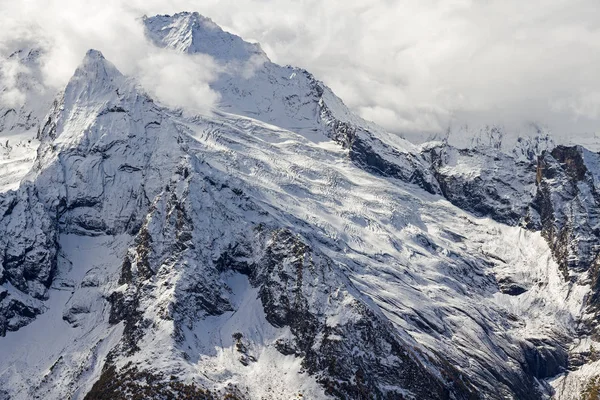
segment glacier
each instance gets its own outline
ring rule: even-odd
[[[223,68],[211,87],[221,98],[211,113],[196,114],[165,106],[148,94],[132,76],[125,76],[97,50],[90,50],[60,94],[43,87],[36,61],[43,49],[24,49],[10,56],[26,67],[18,82],[26,94],[24,105],[0,110],[0,160],[0,399],[117,399],[121,398],[294,399],[579,399],[594,388],[599,371],[597,323],[598,301],[598,184],[600,156],[580,146],[556,146],[545,137],[525,138],[510,152],[481,141],[467,148],[456,148],[443,140],[414,145],[353,114],[329,88],[306,70],[272,63],[260,47],[229,33],[199,13],[183,13],[141,18],[152,44],[188,55],[206,54]]]

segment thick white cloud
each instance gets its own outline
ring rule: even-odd
[[[47,1],[23,0],[19,2],[0,0],[4,17],[0,17],[2,35],[7,31],[4,19],[18,20],[13,14],[48,27],[63,45],[48,75],[60,81],[72,68],[73,58],[79,59],[87,47],[97,47],[121,68],[125,65],[140,66],[135,60],[144,59],[141,33],[133,18],[142,14],[171,13],[183,10],[198,11],[246,39],[259,41],[269,56],[276,62],[304,67],[326,82],[352,108],[365,117],[374,120],[392,131],[427,136],[432,132],[443,131],[449,124],[472,123],[499,123],[509,127],[532,121],[545,124],[557,133],[598,132],[600,116],[600,80],[597,70],[600,65],[600,8],[595,0],[537,0],[526,2],[515,0],[331,0],[327,1],[239,0],[163,0]],[[12,33],[27,30],[18,26],[9,28]]]
[[[154,97],[159,99],[166,105],[173,107],[182,107],[194,111],[207,111],[218,99],[217,93],[213,92],[208,84],[216,78],[218,67],[208,56],[200,55],[189,55],[167,50],[149,52],[140,65],[138,75],[141,83]]]

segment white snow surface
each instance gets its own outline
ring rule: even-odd
[[[114,288],[121,260],[130,242],[127,236],[113,236],[89,237],[74,235],[63,235],[60,239],[61,250],[57,276],[50,290],[49,299],[44,302],[45,311],[32,323],[16,332],[10,332],[0,340],[0,351],[2,362],[0,366],[0,388],[10,388],[12,398],[27,399],[37,396],[50,399],[69,398],[83,398],[99,375],[107,352],[120,340],[121,325],[111,326],[107,323],[108,308],[105,298]],[[76,326],[69,325],[62,317],[71,308],[81,309]]]
[[[197,224],[194,234],[204,246],[206,261],[215,257],[217,249],[263,218],[259,212],[237,208],[238,190],[281,225],[292,228],[318,250],[330,257],[357,288],[360,298],[374,305],[392,322],[400,337],[424,354],[445,354],[465,375],[486,377],[488,363],[508,372],[520,369],[517,348],[524,339],[573,338],[589,287],[583,279],[565,283],[542,235],[469,215],[441,197],[395,179],[376,176],[353,165],[344,150],[325,135],[319,116],[319,102],[325,102],[337,118],[364,127],[395,147],[411,152],[417,148],[352,115],[327,87],[317,96],[314,78],[304,71],[272,64],[257,45],[251,45],[225,34],[208,19],[195,19],[186,14],[178,20],[155,17],[149,25],[164,44],[185,52],[207,52],[231,68],[215,85],[224,101],[212,115],[187,116],[156,104],[139,89],[133,79],[123,76],[97,52],[90,50],[49,116],[56,128],[46,130],[34,164],[32,155],[38,142],[28,142],[31,130],[13,134],[17,142],[0,162],[0,185],[3,191],[16,188],[22,176],[45,190],[42,200],[50,206],[63,196],[72,205],[83,199],[97,201],[99,205],[76,207],[62,222],[58,272],[43,306],[44,312],[30,324],[0,339],[0,398],[4,389],[12,399],[47,398],[82,399],[100,374],[106,355],[121,339],[123,324],[109,325],[109,294],[127,288],[117,283],[124,256],[135,246],[127,225],[135,220],[167,236],[169,228],[159,225],[167,212],[168,187],[179,196],[187,196]],[[136,354],[117,360],[121,366],[130,361],[141,367],[177,373],[186,381],[199,382],[217,391],[235,384],[257,399],[326,398],[322,387],[301,368],[301,358],[281,355],[273,346],[275,340],[290,337],[289,329],[272,327],[266,320],[258,295],[244,275],[232,272],[215,275],[214,290],[222,290],[232,309],[218,316],[200,315],[184,332],[184,345],[175,343],[173,323],[160,317],[177,299],[178,287],[206,272],[203,260],[185,259],[190,271],[165,259],[144,303],[144,316],[155,322]],[[478,175],[485,166],[463,158],[448,167],[461,176]],[[516,297],[499,292],[497,280],[507,276],[528,290]],[[577,382],[563,377],[551,381],[560,398],[571,398]],[[239,332],[255,362],[242,366],[232,334]],[[187,186],[176,173],[180,165],[194,166],[192,183]],[[354,315],[340,312],[328,315],[327,323],[335,327]],[[202,182],[208,178],[225,188],[216,193],[206,192]],[[575,376],[596,374],[597,364],[586,365]],[[203,41],[188,27],[200,23]],[[165,251],[166,242],[155,244],[157,254]],[[79,222],[84,218],[95,222],[92,227]],[[146,197],[151,207],[139,206]],[[62,319],[73,314],[75,323]],[[327,305],[327,297],[314,300]]]

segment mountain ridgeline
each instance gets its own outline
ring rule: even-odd
[[[9,141],[1,147],[0,205],[0,399],[454,399],[588,399],[599,390],[600,224],[600,155],[579,146],[538,146],[546,141],[529,137],[511,155],[484,144],[461,150],[441,141],[414,145],[353,114],[329,88],[305,70],[272,63],[258,44],[248,43],[195,12],[142,18],[149,42],[186,55],[206,54],[223,68],[210,87],[221,97],[213,112],[196,116],[165,107],[94,49],[88,52],[63,91],[49,96],[38,73],[43,46],[20,50],[9,57],[28,67],[16,80],[26,99],[22,107],[0,105],[0,134]]]

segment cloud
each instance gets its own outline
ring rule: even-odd
[[[552,109],[558,112],[567,111],[571,112],[575,119],[585,118],[594,120],[600,118],[600,92],[586,90],[586,91],[577,95],[564,98],[555,99],[550,102]]]
[[[25,101],[25,94],[18,88],[18,76],[21,74],[26,74],[30,71],[15,59],[10,59],[0,65],[0,80],[3,84],[4,90],[0,92],[0,104],[3,104],[9,107],[17,107],[22,105]]]
[[[184,10],[199,11],[225,28],[249,40],[259,41],[266,52],[276,62],[306,68],[327,84],[355,111],[393,131],[417,139],[445,130],[447,126],[465,123],[500,124],[509,127],[533,121],[546,124],[557,134],[598,131],[599,118],[594,93],[600,93],[600,79],[596,70],[600,62],[600,8],[595,0],[536,0],[528,2],[513,0],[307,0],[290,2],[286,0],[112,0],[83,2],[72,0],[23,0],[18,2],[1,0],[4,17],[0,17],[2,32],[23,32],[30,37],[32,31],[19,26],[11,27],[3,19],[15,20],[12,15],[21,13],[22,20],[35,21],[49,30],[58,47],[46,73],[50,81],[62,82],[73,69],[73,58],[79,59],[88,47],[97,47],[123,71],[140,69],[137,60],[146,58],[142,35],[134,18],[144,14],[171,13]]]
[[[87,50],[91,48],[99,50],[125,74],[135,76],[145,89],[166,105],[173,107],[180,107],[193,112],[207,112],[218,99],[218,95],[210,89],[209,83],[217,77],[219,66],[208,56],[186,57],[173,51],[158,48],[150,44],[144,34],[140,10],[132,7],[126,1],[112,0],[83,2],[51,0],[44,1],[28,0],[21,2],[11,2],[0,0],[1,16],[0,54],[5,56],[22,47],[42,44],[44,50],[41,61],[41,70],[43,83],[49,91],[57,91],[64,87],[83,58]],[[15,83],[16,71],[7,67],[1,78],[1,84],[7,88],[2,99],[4,103],[22,101],[25,94]]]
[[[138,76],[141,83],[154,97],[159,99],[166,105],[172,107],[183,107],[187,110],[195,112],[207,112],[214,103],[218,102],[219,95],[210,89],[209,84],[216,78],[219,68],[209,56],[201,55],[188,55],[168,50],[162,49],[148,54],[140,65]]]
[[[472,122],[516,127],[534,121],[547,124],[557,134],[599,131],[598,118],[574,118],[583,109],[574,107],[557,110],[550,105],[554,99],[578,97],[580,93],[600,92],[600,78],[596,70],[600,62],[600,9],[594,0],[552,0],[523,2],[515,0],[439,0],[300,1],[221,0],[198,3],[199,11],[209,15],[217,22],[248,38],[260,41],[267,53],[277,62],[305,67],[326,82],[350,107],[395,132],[425,137],[452,124]]]

